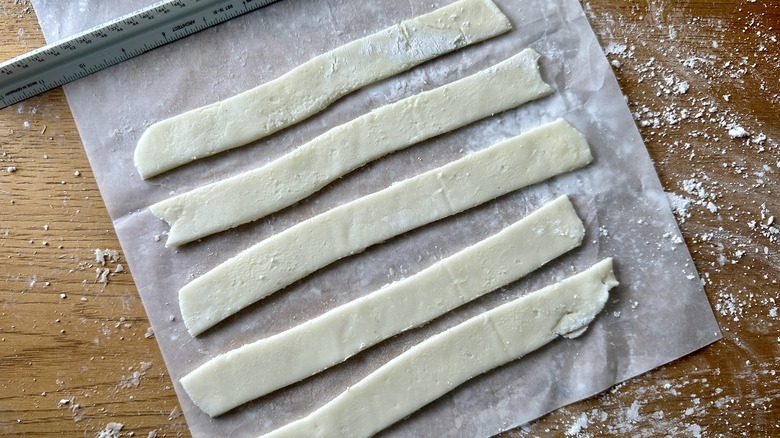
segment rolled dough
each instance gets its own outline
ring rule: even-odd
[[[618,284],[613,274],[611,259],[605,259],[584,272],[481,314],[424,341],[396,357],[305,418],[291,423],[264,436],[268,438],[293,437],[368,437],[409,415],[472,378],[523,356],[562,336],[567,337],[578,337],[601,310],[608,298],[608,291]]]
[[[141,137],[135,151],[135,164],[142,178],[149,178],[194,160],[247,144],[298,122],[322,110],[337,99],[369,84],[402,72],[433,58],[471,44],[497,36],[511,29],[509,21],[490,0],[461,0],[454,3],[339,47],[316,57],[272,81],[222,101],[202,107],[154,124]]]
[[[149,207],[154,214],[171,225],[166,246],[175,246],[258,219],[289,206],[312,194],[347,173],[371,161],[390,153],[554,92],[540,77],[537,63],[539,55],[531,49],[526,50],[490,68],[463,79],[385,106],[330,130],[290,153],[262,167],[163,201]]]
[[[369,347],[411,328],[419,326],[455,308],[522,277],[562,254],[580,245],[584,234],[584,228],[568,198],[562,196],[496,234],[445,259],[418,273],[344,305],[277,335],[251,343],[213,358],[181,379],[181,383],[196,405],[211,416],[219,415],[250,400],[260,397],[326,369]]]
[[[309,219],[254,245],[187,284],[179,292],[179,302],[184,322],[191,334],[197,335],[245,307],[342,258],[362,251],[368,247],[418,227],[476,206],[517,189],[584,166],[592,159],[586,139],[565,120],[559,119],[438,168],[395,184],[385,189],[350,202]]]

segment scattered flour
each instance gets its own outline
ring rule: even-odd
[[[546,430],[550,435],[655,437],[660,436],[772,436],[779,425],[770,413],[776,411],[776,399],[759,396],[776,383],[777,354],[772,353],[780,343],[778,313],[780,263],[777,189],[780,184],[780,146],[770,110],[780,106],[780,94],[776,76],[766,72],[780,71],[778,32],[771,13],[757,1],[748,0],[731,4],[739,16],[731,20],[690,16],[688,26],[669,26],[668,20],[683,10],[671,2],[648,2],[622,10],[618,15],[595,11],[596,6],[585,2],[585,12],[604,41],[604,52],[620,78],[628,78],[633,91],[628,104],[666,185],[667,199],[691,245],[695,263],[726,339],[705,354],[728,354],[728,380],[735,384],[716,388],[695,375],[719,374],[719,370],[688,370],[693,374],[656,386],[650,377],[624,391],[622,385],[601,396],[614,413],[605,424],[595,420],[592,413],[583,422],[580,413],[556,415],[558,423]],[[644,15],[667,41],[644,40],[645,24],[637,25],[634,14]],[[739,48],[723,36],[722,27],[727,24],[742,34]],[[746,335],[765,338],[773,346],[758,348]],[[536,428],[529,436],[545,435]],[[659,404],[666,410],[648,411]],[[611,394],[622,392],[617,402]]]
[[[626,420],[630,422],[635,422],[640,420],[639,409],[641,405],[638,400],[635,400],[630,407],[626,410]]]
[[[577,417],[573,424],[569,428],[566,432],[566,436],[577,436],[584,429],[588,427],[589,421],[588,417],[586,413],[582,413],[579,417]]]
[[[617,54],[622,55],[626,55],[627,45],[615,42],[610,42],[605,49],[605,53],[608,55],[615,55]]]
[[[95,258],[96,262],[104,266],[106,265],[107,260],[111,262],[115,263],[119,261],[120,255],[118,251],[109,249],[99,250],[101,249],[95,249]]]
[[[123,376],[118,385],[121,389],[135,388],[139,387],[142,374],[138,371],[134,371],[131,375],[127,377]]]
[[[728,132],[729,137],[736,139],[737,138],[743,138],[750,137],[750,135],[742,126],[738,125],[731,125],[733,126],[729,127]]]
[[[666,194],[672,210],[676,215],[681,223],[684,223],[686,219],[691,218],[690,208],[694,201],[676,194],[667,192]]]
[[[97,433],[96,438],[119,438],[122,436],[121,431],[124,426],[122,423],[113,422],[109,422],[102,430]]]

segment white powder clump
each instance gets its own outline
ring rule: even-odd
[[[587,428],[589,421],[588,417],[586,413],[582,413],[568,429],[565,433],[568,436],[575,436],[579,434],[581,430]]]
[[[610,42],[606,48],[605,50],[606,54],[610,55],[610,54],[614,55],[623,54],[626,52],[627,46],[628,45],[614,42]]]
[[[690,199],[680,196],[674,193],[666,192],[667,198],[672,210],[678,217],[681,223],[684,223],[686,219],[691,217],[690,209],[692,202]]]
[[[118,250],[104,249],[105,250],[95,249],[95,258],[96,262],[102,265],[106,264],[107,259],[112,262],[116,263],[120,258]]]
[[[139,371],[134,371],[132,375],[124,377],[120,380],[119,387],[123,389],[131,388],[135,388],[139,387],[140,383],[140,379],[142,375]]]
[[[733,126],[729,127],[728,134],[731,138],[742,138],[749,137],[750,135],[742,126],[738,125],[731,125]]]
[[[700,438],[702,435],[702,429],[700,425],[696,424],[689,424],[686,430],[690,433],[690,436],[692,436],[696,438]]]
[[[675,84],[674,89],[674,94],[685,94],[689,89],[689,83],[686,81],[680,81]]]
[[[111,272],[109,268],[96,268],[96,281],[104,285],[108,284],[109,280],[108,281],[108,276]]]
[[[105,265],[105,255],[103,251],[99,249],[95,249],[95,258],[96,262],[102,264],[100,265]]]
[[[639,420],[640,418],[639,412],[640,404],[638,400],[635,400],[629,408],[627,409],[626,414],[626,419],[631,422],[635,422]]]
[[[701,199],[705,199],[708,197],[708,193],[704,188],[702,182],[695,179],[687,179],[682,182],[683,189],[688,193],[696,196]]]
[[[712,200],[716,198],[715,194],[709,192],[705,188],[703,182],[695,178],[683,180],[682,182],[682,186],[685,192],[698,198],[695,202],[695,204],[705,208],[714,214],[720,210]]]
[[[105,426],[103,430],[99,431],[96,438],[119,438],[121,435],[121,431],[124,426],[122,423],[110,422]]]

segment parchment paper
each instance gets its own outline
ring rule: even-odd
[[[515,26],[513,31],[499,38],[461,50],[350,95],[305,122],[255,144],[190,165],[146,182],[140,179],[133,166],[132,154],[140,134],[153,122],[232,95],[272,79],[320,53],[447,3],[344,0],[285,0],[66,86],[66,91],[82,140],[172,377],[191,431],[196,436],[254,436],[306,415],[411,345],[489,308],[580,271],[606,256],[615,257],[619,282],[604,312],[580,339],[556,341],[533,354],[470,381],[381,434],[388,436],[487,436],[523,424],[558,407],[599,392],[619,382],[680,357],[718,339],[720,332],[651,162],[608,63],[577,0],[496,0]],[[399,237],[337,263],[264,300],[194,340],[186,331],[179,315],[177,293],[182,285],[251,245],[304,219],[562,116],[586,134],[596,158],[590,167],[519,192]],[[214,355],[293,326],[395,280],[414,273],[512,223],[560,194],[569,194],[587,225],[585,245],[532,275],[419,328],[378,345],[321,374],[212,419],[193,406],[177,380]],[[309,199],[268,218],[177,249],[164,248],[166,226],[145,208],[153,202],[264,164],[321,133],[377,107],[477,72],[530,46],[542,54],[543,77],[558,90],[554,95],[388,156],[345,177]],[[32,0],[48,42],[144,6],[146,0]]]

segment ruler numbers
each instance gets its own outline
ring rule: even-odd
[[[97,26],[61,41],[46,46],[0,64],[0,109],[48,90],[91,74],[166,44],[272,3],[278,0],[171,0],[156,3],[146,8]]]

